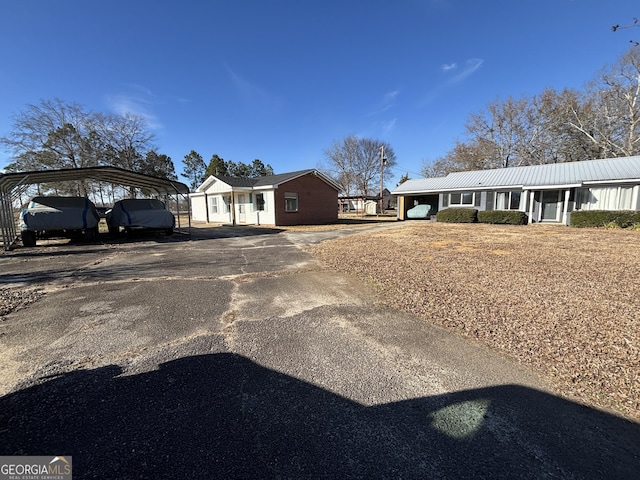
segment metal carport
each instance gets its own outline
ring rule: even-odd
[[[17,238],[17,215],[12,204],[28,187],[35,184],[82,180],[92,180],[121,186],[151,190],[159,195],[168,195],[176,197],[177,213],[177,231],[182,233],[179,202],[179,196],[188,196],[189,192],[188,186],[180,182],[139,173],[115,167],[106,166],[71,169],[48,170],[0,174],[0,227],[4,250],[9,250]],[[191,224],[190,219],[190,206],[187,198],[188,212],[188,232],[190,233]]]

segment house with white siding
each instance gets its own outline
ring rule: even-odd
[[[210,223],[248,224],[277,226],[284,225],[322,224],[338,221],[338,187],[331,178],[314,169],[310,169],[281,174],[252,178],[245,178],[222,176],[209,176],[190,196],[192,220]]]
[[[455,172],[443,177],[408,180],[391,192],[398,197],[398,219],[405,220],[407,210],[418,204],[430,204],[432,213],[451,207],[474,208],[480,210],[518,210],[527,213],[529,223],[541,222],[569,224],[571,212],[581,210],[640,210],[640,156],[484,170]]]

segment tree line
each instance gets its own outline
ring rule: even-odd
[[[143,118],[135,115],[115,115],[89,111],[80,104],[57,99],[41,101],[39,105],[29,105],[13,118],[13,129],[9,135],[0,138],[0,143],[13,152],[13,161],[4,168],[8,172],[32,171],[103,166],[113,166],[149,175],[176,180],[175,167],[170,157],[157,151],[152,144],[154,137],[149,131]],[[53,193],[89,196],[104,199],[105,187],[95,182],[69,182],[65,185],[52,187]],[[114,194],[113,189],[107,189],[108,200],[112,202]],[[38,193],[49,193],[46,185],[38,187]]]
[[[196,188],[207,178],[211,175],[219,177],[228,177],[255,178],[263,176],[274,175],[274,171],[270,164],[265,165],[260,159],[254,159],[250,165],[243,162],[235,162],[231,160],[225,160],[216,154],[213,154],[207,166],[201,155],[192,149],[183,159],[184,171],[181,175],[189,180],[191,190]]]
[[[504,100],[496,100],[488,104],[482,111],[470,114],[465,124],[464,138],[456,141],[452,149],[443,156],[432,161],[424,161],[421,173],[426,177],[443,176],[453,171],[474,170],[577,161],[640,155],[640,47],[633,46],[613,64],[605,67],[581,90],[567,88],[560,91],[548,88],[537,95],[515,98],[510,96]]]
[[[153,142],[155,137],[149,130],[144,118],[132,114],[118,115],[93,112],[78,103],[56,99],[42,101],[37,105],[30,105],[13,117],[13,127],[9,135],[0,138],[0,143],[12,152],[14,160],[5,166],[6,173],[103,166],[114,166],[135,172],[173,180],[178,180],[173,161],[168,155],[159,153]],[[224,160],[215,153],[207,167],[199,154],[193,150],[184,157],[185,170],[179,174],[189,179],[191,189],[195,189],[210,174],[244,177],[253,177],[273,174],[273,168],[257,159],[250,164]],[[107,187],[95,182],[69,182],[49,187],[43,184],[37,187],[37,194],[54,193],[87,196],[99,199],[103,203],[113,202],[116,194],[135,195],[135,191],[121,192],[115,186]]]
[[[38,105],[29,105],[13,118],[13,128],[9,135],[0,138],[0,143],[13,152],[13,161],[4,167],[7,172],[33,171],[102,166],[113,166],[140,173],[174,180],[178,179],[172,159],[154,146],[154,136],[148,129],[144,118],[134,115],[116,115],[89,111],[81,104],[54,99],[41,101]],[[369,195],[376,192],[377,185],[396,163],[396,156],[391,146],[381,141],[351,135],[333,143],[325,152],[329,164],[323,171],[333,178],[346,195]],[[252,178],[274,174],[273,167],[256,158],[249,164],[224,159],[217,154],[213,154],[207,165],[199,152],[192,150],[183,159],[184,170],[179,174],[186,179],[191,189],[196,189],[209,175]],[[99,199],[103,203],[113,202],[115,195],[136,195],[135,191],[122,192],[113,186],[107,186],[94,182],[70,182],[63,185],[38,185],[38,194],[52,193],[88,196]]]

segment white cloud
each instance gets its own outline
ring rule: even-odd
[[[400,90],[395,90],[385,94],[383,98],[383,103],[387,104],[391,104],[395,103],[395,101],[400,92]]]
[[[382,128],[385,134],[387,134],[394,130],[397,122],[397,118],[393,118],[393,119],[383,123]]]
[[[139,85],[129,85],[127,92],[106,95],[106,101],[110,108],[116,113],[120,115],[134,115],[143,118],[151,129],[161,129],[163,126],[157,117],[153,112],[153,108],[158,102],[157,97],[148,89]]]
[[[456,63],[445,64],[440,67],[444,73],[455,71],[455,75],[451,77],[445,77],[448,79],[445,82],[435,87],[425,95],[419,103],[419,107],[423,107],[431,102],[441,95],[447,88],[462,82],[475,73],[483,64],[484,60],[480,58],[471,58],[473,59],[466,60],[463,66],[460,66]]]
[[[480,68],[484,61],[483,59],[478,58],[474,58],[466,61],[464,67],[461,72],[451,79],[450,83],[458,83],[462,81],[473,74]]]
[[[395,106],[397,98],[401,90],[394,90],[384,94],[382,98],[378,103],[373,109],[373,111],[368,115],[371,116],[381,114]]]

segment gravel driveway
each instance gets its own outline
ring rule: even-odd
[[[339,231],[288,231],[248,227],[195,229],[192,239],[160,237],[93,245],[49,245],[0,255],[1,287],[5,292],[28,291],[30,297],[0,320],[0,454],[72,455],[75,478],[600,478],[629,478],[640,469],[640,428],[638,423],[558,397],[545,380],[500,354],[425,321],[424,317],[389,306],[372,280],[329,268],[305,250],[350,239],[372,248],[371,239],[393,233],[395,225],[385,225],[355,236],[356,228]]]

